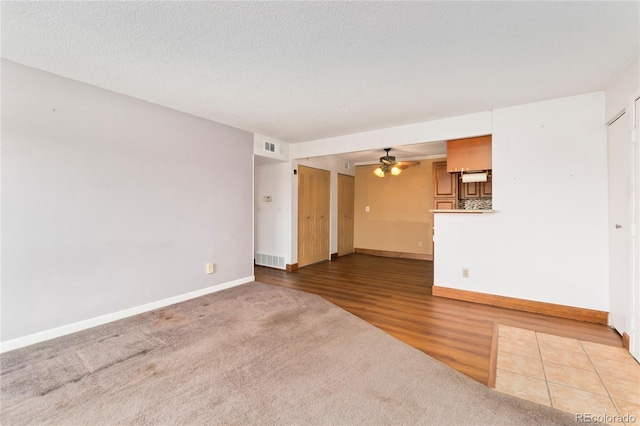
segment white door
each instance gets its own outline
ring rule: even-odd
[[[631,201],[632,197],[631,174],[633,161],[631,157],[630,122],[632,114],[625,113],[608,126],[608,152],[609,226],[610,296],[610,324],[621,334],[631,332],[631,326],[633,306],[632,265],[632,239],[631,235],[632,215]]]

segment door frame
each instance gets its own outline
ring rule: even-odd
[[[627,306],[628,311],[623,313],[630,316],[622,325],[618,324],[622,329],[618,330],[612,322],[611,314],[608,322],[623,338],[623,342],[633,357],[640,361],[640,259],[640,236],[638,235],[640,219],[640,147],[638,147],[638,129],[640,125],[640,88],[629,97],[628,105],[606,123],[607,129],[620,118],[626,115],[628,120],[626,126],[624,143],[629,143],[629,161],[618,166],[628,167],[630,191],[629,210],[628,209],[629,231],[629,278],[627,284],[627,294],[630,299]],[[617,231],[613,228],[616,218],[609,216],[608,225],[610,234]],[[610,279],[609,284],[610,295],[614,288],[614,284]],[[609,152],[610,141],[607,137],[608,154]],[[609,267],[611,272],[614,265],[610,262]],[[612,170],[607,172],[611,176]],[[610,244],[610,257],[612,249]]]
[[[340,238],[341,234],[340,225],[340,219],[341,215],[340,206],[340,181],[341,177],[348,178],[352,179],[353,187],[353,191],[352,195],[351,200],[354,205],[355,201],[355,176],[339,173],[337,173],[337,197],[338,201],[337,206],[337,244],[338,242],[337,251],[337,256],[341,256],[350,254],[354,252],[355,221],[354,206],[352,204],[351,215],[352,230],[351,241],[351,252],[346,253],[340,253]]]
[[[632,245],[631,251],[632,257],[632,280],[631,284],[632,306],[632,314],[630,333],[629,352],[640,362],[640,249],[640,150],[639,142],[640,114],[640,88],[632,94],[630,101],[631,152],[632,162],[631,176],[632,196],[631,204],[632,216],[632,229],[631,233]]]
[[[623,109],[607,123],[608,214],[609,270],[609,313],[608,324],[622,334],[629,331],[632,313],[633,289],[633,265],[632,261],[633,243],[631,236],[633,210],[631,185],[633,164],[631,145],[629,144],[630,114],[628,110]]]

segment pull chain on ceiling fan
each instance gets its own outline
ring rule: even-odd
[[[382,178],[389,174],[393,176],[399,175],[402,171],[410,166],[421,164],[419,161],[410,161],[396,162],[395,156],[388,155],[391,148],[385,148],[386,155],[380,158],[381,165],[372,172],[377,176]]]

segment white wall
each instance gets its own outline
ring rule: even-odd
[[[2,233],[1,252],[2,272],[1,330],[3,342],[179,295],[252,278],[252,238],[253,134],[4,60],[2,64]],[[205,275],[205,263],[216,263],[216,274]]]
[[[640,84],[640,56],[636,56],[614,80],[608,87],[606,91],[606,112],[605,117],[607,122],[611,120],[617,114],[624,109],[628,109],[631,101],[631,95],[638,91]]]
[[[493,112],[493,205],[497,213],[479,215],[435,214],[435,285],[531,300],[608,311],[607,161],[606,134],[604,123],[604,93],[600,92],[497,110]],[[461,268],[470,268],[470,278],[462,278]]]
[[[281,141],[271,137],[260,134],[254,133],[253,140],[254,138],[254,154],[263,157],[274,160],[283,161],[290,161],[290,144]],[[265,142],[268,142],[276,144],[277,149],[276,152],[265,151],[264,146]]]
[[[293,144],[291,148],[292,159],[340,154],[373,149],[382,149],[392,145],[396,146],[439,141],[489,134],[491,133],[491,111],[478,113],[389,128]]]
[[[291,240],[292,214],[292,188],[293,170],[290,158],[290,144],[283,142],[272,137],[255,133],[254,138],[255,170],[254,215],[255,230],[254,235],[254,253],[260,253],[285,257],[285,264],[292,264]],[[277,148],[275,153],[264,150],[264,142],[275,143]],[[273,196],[273,202],[264,202],[264,196],[269,195]]]
[[[255,166],[255,252],[279,256],[284,256],[286,264],[292,264],[291,242],[292,238],[292,216],[297,216],[297,210],[292,212],[292,181],[293,175],[291,162],[281,162]],[[269,195],[273,197],[271,202],[265,202],[264,197]]]

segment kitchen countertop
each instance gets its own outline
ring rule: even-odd
[[[496,211],[492,209],[473,209],[475,210],[469,209],[431,209],[430,212],[437,213],[452,213],[475,214],[480,214],[493,213]]]

